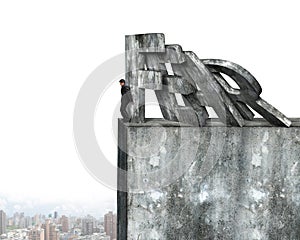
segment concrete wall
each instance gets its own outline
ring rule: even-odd
[[[143,239],[270,239],[300,239],[300,125],[298,120],[294,120],[292,128],[271,127],[262,120],[258,120],[247,127],[226,127],[214,124],[203,128],[183,126],[173,123],[156,120],[149,121],[143,124],[124,124],[119,120],[119,166],[128,170],[127,179],[119,179],[120,184],[127,183],[128,193],[118,192],[118,210],[119,216],[118,239]]]

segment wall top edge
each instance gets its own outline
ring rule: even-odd
[[[118,118],[119,122],[127,127],[191,127],[195,128],[196,127],[188,124],[170,121],[167,121],[161,118],[149,118],[145,119],[145,122],[141,123],[135,123],[123,122],[123,118]],[[215,118],[212,118],[208,119],[205,127],[216,127],[233,128],[237,128],[258,127],[279,128],[286,128],[284,127],[273,126],[264,119],[262,118],[256,118],[252,121],[245,121],[245,125],[242,127],[226,126],[217,119]],[[289,118],[292,122],[292,124],[290,128],[300,127],[300,118]]]

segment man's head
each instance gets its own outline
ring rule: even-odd
[[[122,79],[120,80],[119,81],[120,85],[123,86],[125,85],[125,81],[126,80]]]

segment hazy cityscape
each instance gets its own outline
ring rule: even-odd
[[[117,215],[112,211],[108,211],[104,216],[97,219],[96,217],[89,215],[82,217],[61,215],[56,211],[47,215],[47,216],[39,213],[32,216],[25,215],[24,212],[16,212],[11,216],[7,215],[4,211],[0,209],[0,240],[17,240],[21,239],[36,240],[73,240],[77,239],[88,240],[115,240],[117,232]]]

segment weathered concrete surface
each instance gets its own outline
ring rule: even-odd
[[[128,171],[127,181],[129,194],[119,193],[118,198],[119,224],[118,233],[119,239],[139,239],[182,239],[300,239],[300,121],[294,119],[291,128],[270,127],[264,120],[257,120],[246,123],[246,127],[226,127],[212,121],[208,122],[208,126],[200,128],[186,125],[181,126],[177,123],[157,120],[147,121],[143,124],[124,124],[120,119],[119,126],[119,143],[122,147],[121,152],[128,152],[119,156],[119,161],[126,161],[125,165]],[[125,179],[120,182],[124,183]]]

